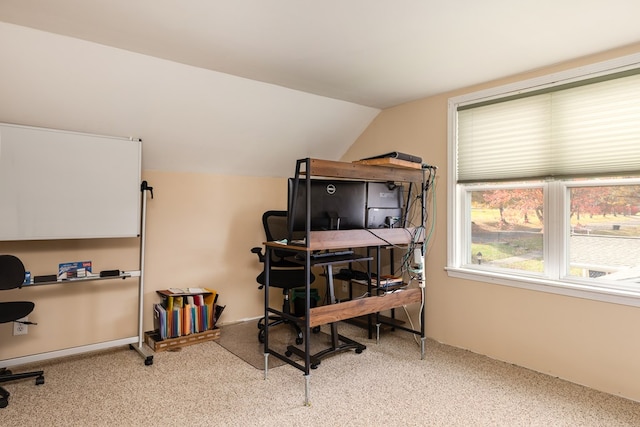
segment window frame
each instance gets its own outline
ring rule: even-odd
[[[557,259],[558,263],[545,263],[544,274],[519,274],[501,269],[481,268],[467,262],[470,245],[470,191],[480,188],[498,188],[504,184],[459,184],[457,174],[457,115],[458,107],[536,90],[558,86],[599,76],[604,76],[640,67],[640,53],[619,58],[540,77],[453,97],[448,100],[448,161],[447,200],[448,215],[447,232],[447,265],[445,269],[450,277],[465,279],[594,300],[640,307],[640,288],[636,290],[597,284],[568,274],[569,218],[569,188],[586,185],[598,185],[592,182],[578,183],[568,180],[555,180],[543,182],[533,182],[533,186],[543,186],[545,218],[556,218],[560,221],[545,221],[543,233],[544,259]],[[508,183],[507,188],[530,185],[526,183]]]

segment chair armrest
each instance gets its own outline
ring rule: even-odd
[[[259,259],[259,262],[264,263],[264,255],[262,252],[262,248],[260,247],[255,247],[251,249],[251,252],[257,255]]]

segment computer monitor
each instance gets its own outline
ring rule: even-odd
[[[365,228],[365,223],[367,192],[366,182],[358,181],[311,179],[310,210],[310,229],[315,231],[320,230],[337,230],[360,229]],[[306,182],[304,177],[298,181],[297,193],[295,199],[293,189],[295,180],[291,177],[288,181],[288,205],[290,228],[294,231],[305,230],[306,216]]]

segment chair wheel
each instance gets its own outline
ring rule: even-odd
[[[0,376],[5,375],[11,375],[12,373],[12,371],[8,369],[4,369],[0,370]]]
[[[299,337],[296,337],[295,342],[298,346],[299,345],[303,343],[303,338]]]
[[[363,349],[357,348],[355,349],[355,353],[360,354],[362,353]]]
[[[0,398],[0,408],[5,408],[8,404],[8,399],[4,398]]]
[[[319,364],[311,364],[310,367],[312,369],[317,369],[318,365]]]
[[[312,333],[316,334],[320,332],[321,329],[320,326],[317,326],[312,328]]]
[[[290,357],[292,354],[292,352],[288,350],[286,351],[285,352],[285,356]]]
[[[258,337],[258,339],[260,343],[264,343],[265,341],[265,336],[264,329],[263,329],[259,332]]]
[[[36,378],[35,383],[37,385],[41,385],[45,383],[45,379],[44,376],[40,376]]]

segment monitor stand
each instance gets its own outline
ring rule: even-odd
[[[328,216],[330,220],[329,223],[329,230],[339,230],[340,228],[340,217],[339,217],[337,212],[327,212],[327,216]]]

